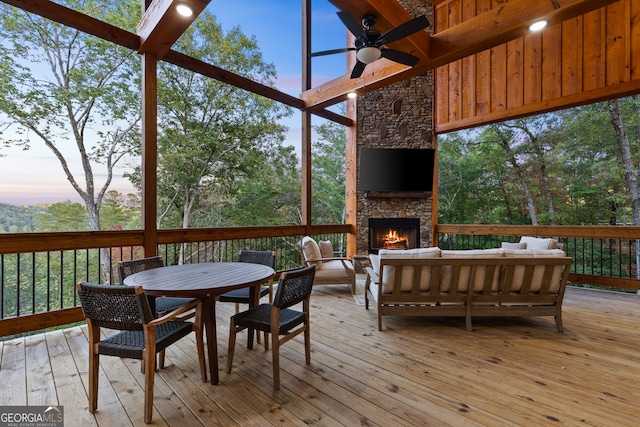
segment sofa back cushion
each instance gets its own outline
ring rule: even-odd
[[[527,249],[525,250],[505,250],[504,252],[506,257],[540,258],[546,257],[566,257],[565,252],[559,249],[553,249],[537,250]],[[529,292],[538,292],[542,284],[545,269],[544,265],[534,266]],[[519,292],[526,279],[525,274],[526,266],[516,266],[514,272],[511,288],[511,292]],[[553,266],[552,281],[552,287],[548,288],[550,293],[557,293],[563,269],[562,265]]]
[[[476,274],[471,279],[472,266],[462,266],[460,272],[457,283],[452,283],[453,277],[453,270],[452,266],[443,266],[441,274],[440,287],[441,292],[449,292],[454,286],[458,292],[467,292],[470,286],[475,291],[482,290],[487,271],[487,267],[477,266],[475,270]],[[483,250],[443,250],[441,254],[441,258],[497,258],[505,256],[503,249],[485,249]],[[497,290],[499,285],[499,272],[496,271],[493,278],[492,285],[492,290]]]
[[[437,247],[423,248],[404,250],[387,250],[381,249],[378,254],[380,262],[386,259],[411,259],[440,258],[441,249]],[[384,266],[381,279],[382,293],[392,293],[396,271],[396,266]],[[413,283],[416,267],[409,265],[402,266],[401,281],[401,291],[410,291]],[[431,282],[431,267],[427,266],[420,269],[420,290],[425,291],[429,290]],[[375,270],[377,262],[373,260],[372,264],[376,273],[380,274],[379,265],[377,271]]]

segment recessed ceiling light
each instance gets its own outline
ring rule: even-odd
[[[547,23],[548,23],[547,20],[538,20],[540,21],[536,21],[529,26],[529,30],[532,31],[539,31],[546,27]]]
[[[352,99],[357,97],[357,94],[354,92],[349,92],[347,95],[348,98]]]
[[[181,15],[185,17],[189,17],[193,15],[193,10],[188,5],[181,3],[180,3],[176,5],[176,11]]]

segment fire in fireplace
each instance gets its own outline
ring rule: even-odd
[[[419,218],[386,218],[382,219],[374,218],[369,218],[369,253],[377,253],[381,249],[411,249],[419,247],[419,234],[420,222]]]

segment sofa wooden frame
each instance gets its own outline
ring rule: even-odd
[[[557,330],[562,333],[562,303],[572,260],[570,257],[479,257],[468,258],[380,259],[380,276],[371,267],[367,267],[365,290],[365,308],[369,309],[370,299],[377,303],[378,330],[382,330],[382,316],[442,316],[465,317],[467,330],[472,331],[472,318],[480,316],[554,316]],[[377,295],[373,295],[371,287],[374,283],[380,285],[379,276],[384,278],[384,270],[392,266],[396,266],[391,293],[382,293],[382,286],[377,286]],[[414,273],[410,291],[401,291],[402,271],[405,266],[413,267]],[[442,287],[441,280],[445,268],[451,268],[451,283],[458,283],[468,273],[469,278],[464,285]],[[429,268],[431,277],[429,290],[420,291],[420,277],[424,268]],[[539,286],[534,286],[537,290],[532,290],[532,280],[535,268],[544,269]],[[514,275],[518,267],[524,274],[520,289],[512,288]],[[552,283],[556,266],[562,266],[559,283]],[[473,293],[467,291],[471,283],[476,283]],[[495,290],[495,278],[497,274],[498,290]],[[477,283],[478,279],[482,285],[480,290]],[[480,272],[485,276],[479,280]]]

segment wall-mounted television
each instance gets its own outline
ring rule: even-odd
[[[359,158],[359,174],[358,190],[365,192],[396,193],[423,193],[432,191],[435,153],[434,149],[372,148],[361,148]]]

